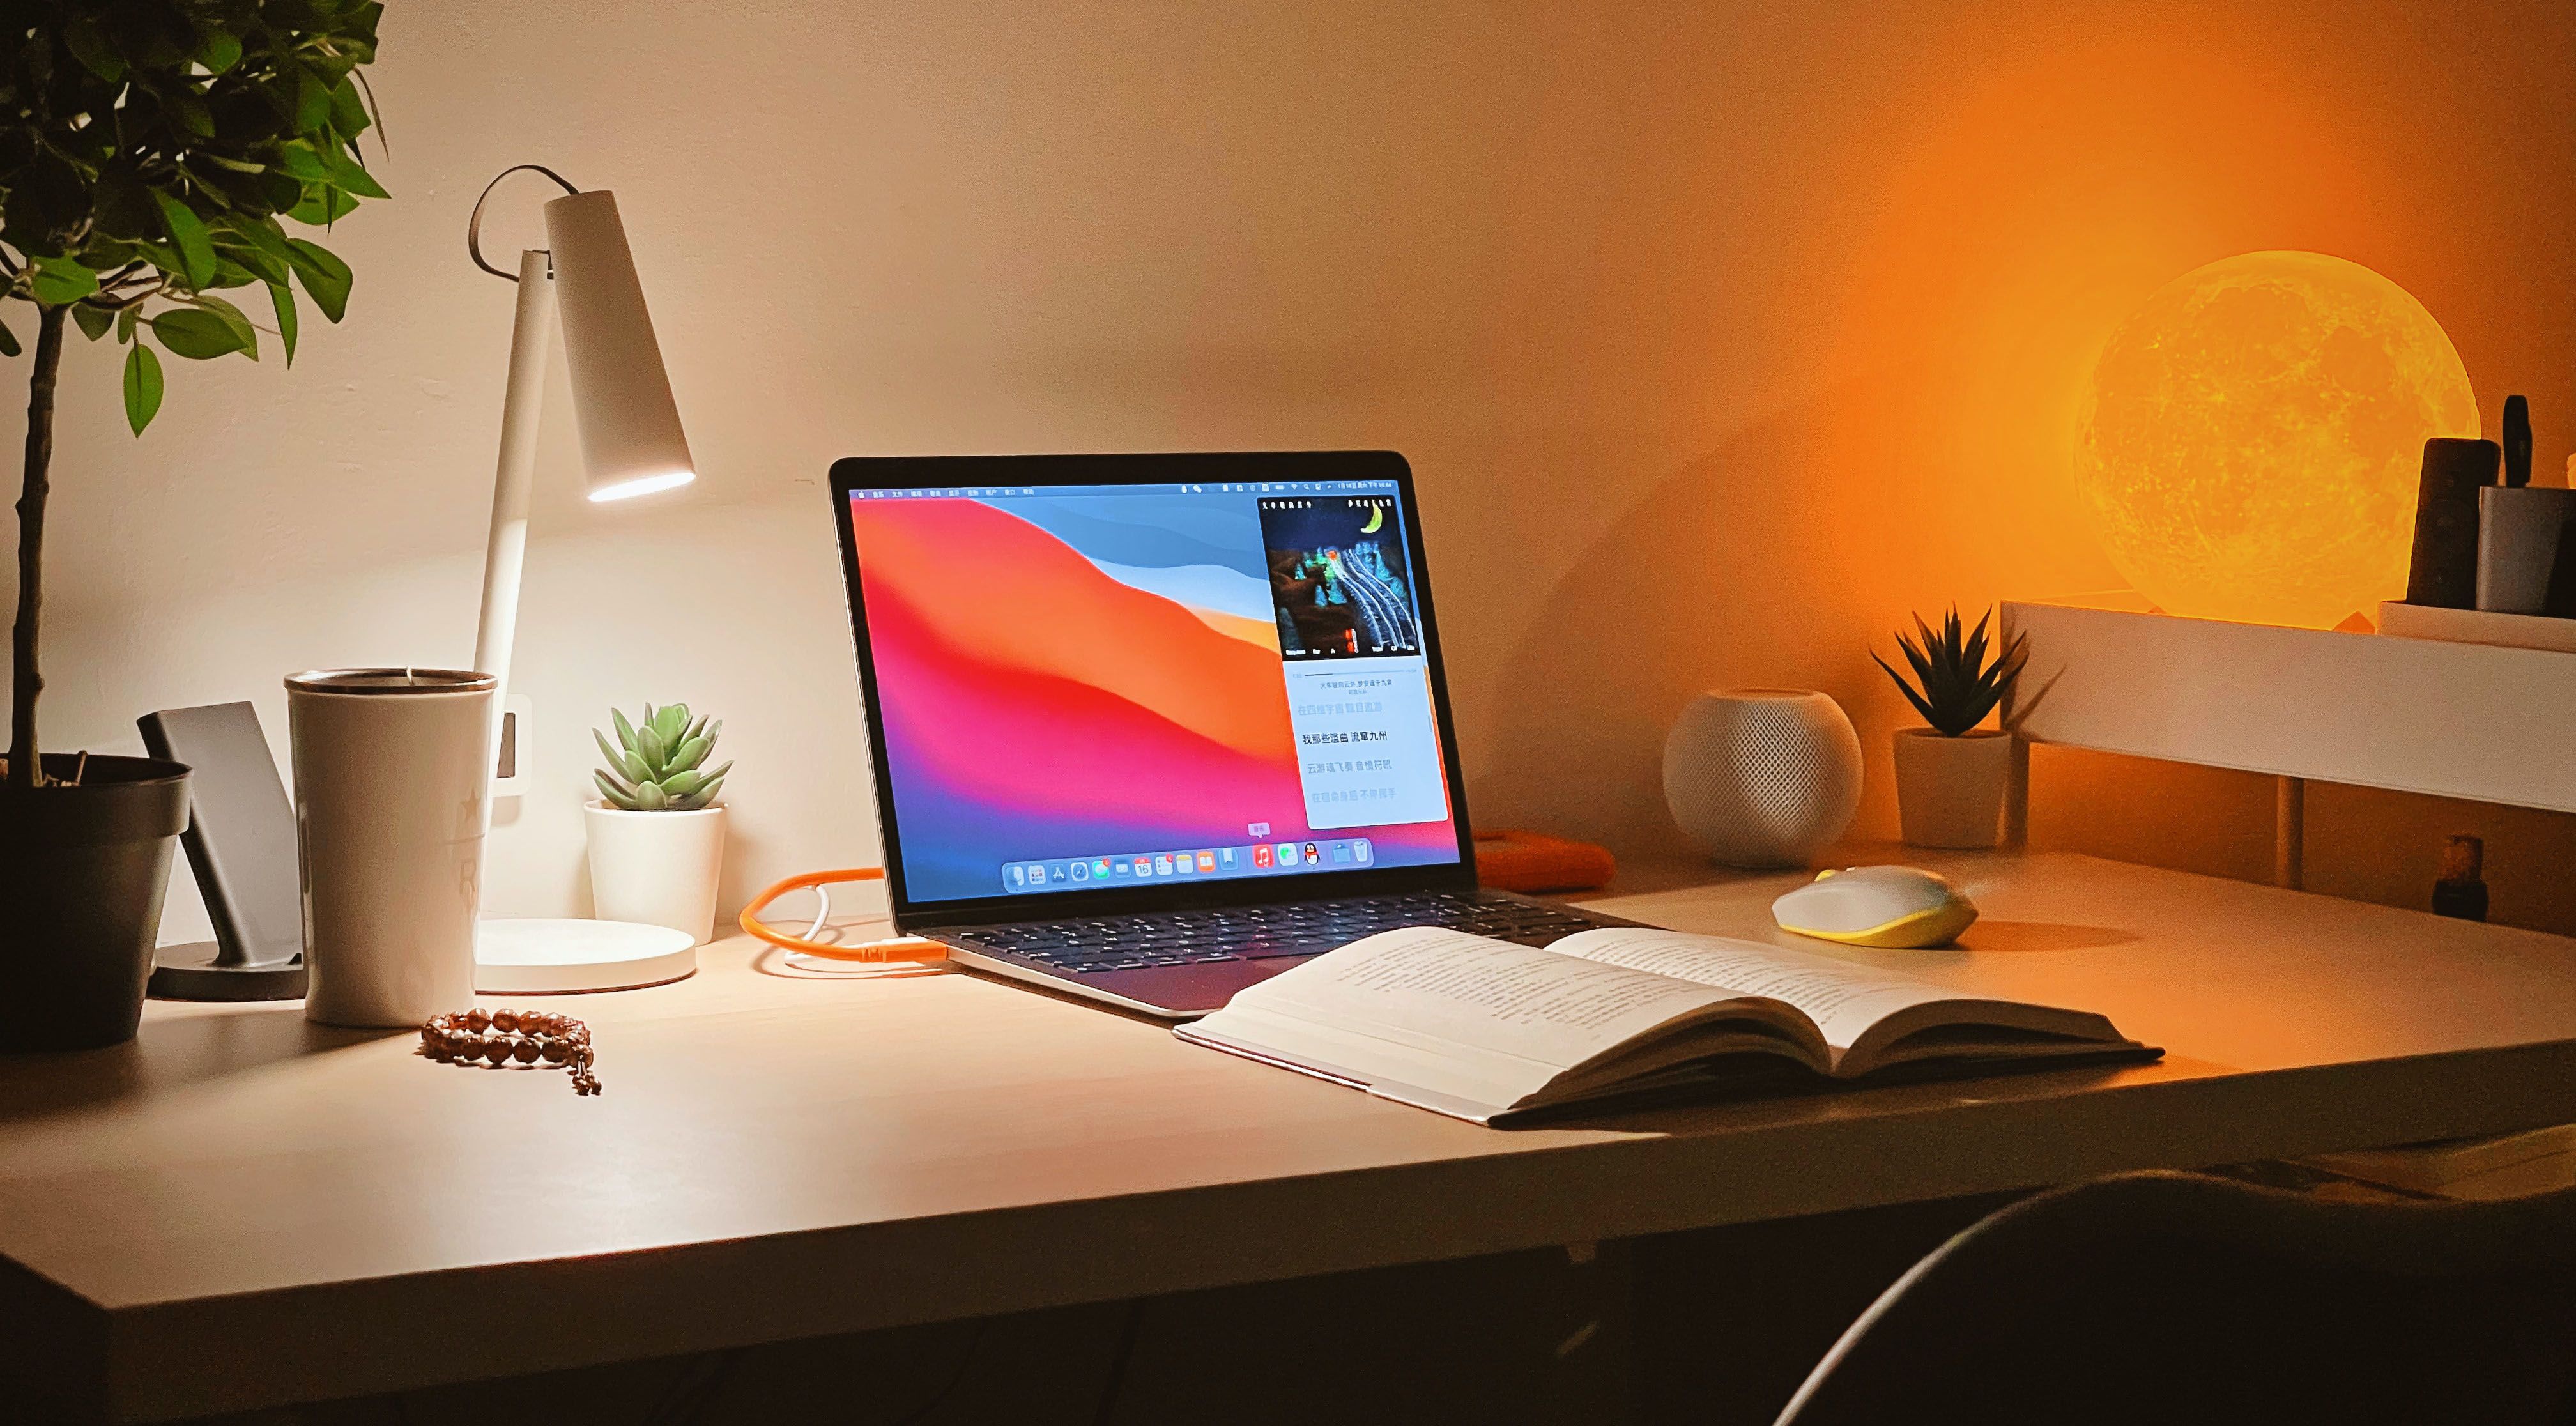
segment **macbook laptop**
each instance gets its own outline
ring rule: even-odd
[[[845,459],[831,469],[896,928],[945,943],[965,966],[1164,1017],[1204,1015],[1243,987],[1372,931],[1428,923],[1537,944],[1586,926],[1623,923],[1479,887],[1409,468],[1390,451]]]

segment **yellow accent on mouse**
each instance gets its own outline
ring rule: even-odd
[[[1911,867],[1879,866],[1822,871],[1813,882],[1786,893],[1773,903],[1774,920],[1784,931],[1843,944],[1875,948],[1921,948],[1949,945],[1979,917],[1976,905],[1939,875]]]

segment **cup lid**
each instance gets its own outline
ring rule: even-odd
[[[286,688],[297,692],[361,695],[447,694],[495,691],[499,683],[495,675],[450,669],[397,667],[305,671],[285,678]]]

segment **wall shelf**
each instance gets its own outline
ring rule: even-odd
[[[2137,595],[2125,594],[2003,604],[2003,629],[2029,636],[2030,657],[2005,716],[2026,740],[2255,772],[2558,811],[2576,811],[2576,653],[2184,618],[2150,612]]]

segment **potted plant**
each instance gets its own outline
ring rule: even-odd
[[[661,925],[683,930],[704,944],[712,935],[726,829],[726,808],[713,802],[733,764],[706,767],[723,724],[692,716],[685,703],[656,708],[648,702],[635,722],[611,709],[617,741],[593,729],[606,764],[593,774],[601,799],[587,804],[588,856],[597,919]]]
[[[1900,630],[1896,638],[1916,678],[1912,683],[1873,650],[1871,655],[1930,726],[1924,729],[1900,729],[1894,735],[1894,758],[1903,839],[1911,845],[1946,848],[1991,848],[2001,841],[2002,814],[2011,771],[2012,737],[2008,729],[1979,727],[2008,693],[2027,659],[2026,637],[2015,637],[1989,653],[1991,610],[1967,633],[1954,605],[1937,633],[1916,614],[1918,643]]]
[[[41,754],[39,737],[41,570],[58,379],[67,328],[127,347],[121,378],[128,425],[140,436],[163,402],[162,352],[193,360],[259,353],[258,332],[268,330],[291,363],[297,333],[296,287],[334,323],[345,313],[351,269],[319,244],[289,235],[279,218],[322,227],[385,191],[358,161],[357,140],[372,116],[358,68],[374,60],[379,5],[371,0],[123,0],[115,5],[54,0],[13,6],[0,97],[0,296],[32,305],[34,334],[18,531],[10,738],[0,796],[0,1031],[0,1049],[81,1047],[121,1042],[135,1034],[175,838],[186,822],[186,768],[142,758]],[[221,292],[265,286],[275,326],[257,324]],[[24,354],[16,329],[0,321],[0,356]]]

